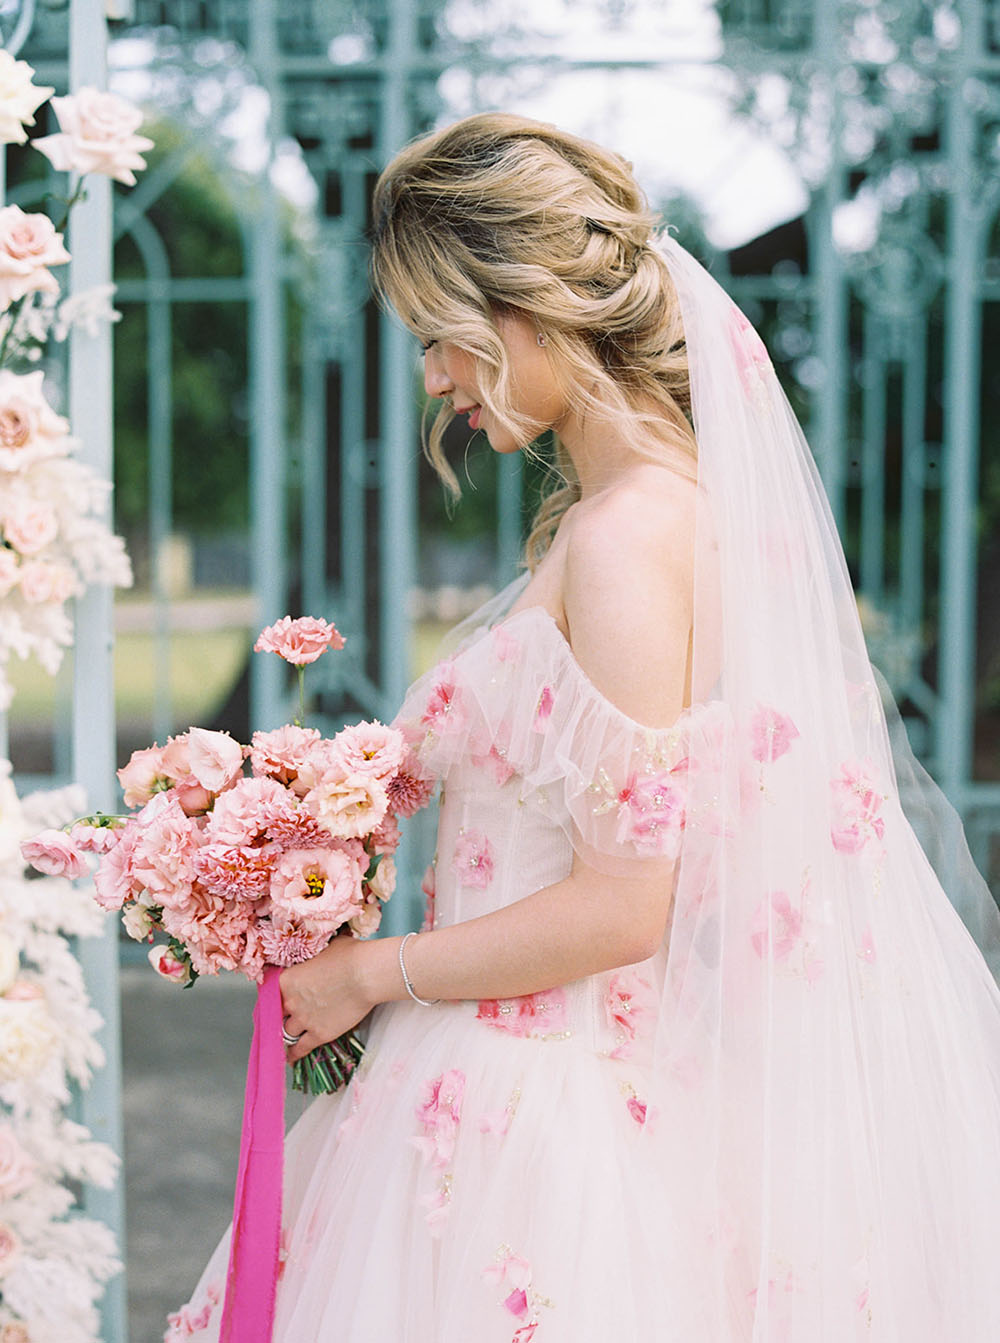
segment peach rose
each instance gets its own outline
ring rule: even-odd
[[[142,111],[118,95],[85,86],[76,95],[52,98],[51,103],[60,124],[60,133],[36,139],[33,146],[47,156],[56,170],[86,173],[95,172],[131,186],[136,182],[134,171],[147,167],[141,154],[153,148],[153,141],[136,133],[143,120]]]
[[[69,263],[70,255],[63,245],[62,238],[47,215],[37,213],[27,214],[14,204],[0,209],[0,310],[6,310],[11,303],[34,291],[59,292],[59,284],[49,271],[50,266]]]
[[[11,471],[23,470],[25,466],[38,459],[66,454],[72,446],[68,421],[52,409],[43,392],[44,374],[40,369],[24,375],[0,368],[0,469]]]
[[[47,875],[77,879],[87,873],[86,863],[68,835],[62,830],[48,829],[21,843],[21,853],[25,861],[37,870]]]
[[[54,510],[48,505],[24,498],[15,497],[7,502],[3,509],[2,520],[4,536],[7,542],[23,556],[34,556],[53,541],[58,533],[58,521]]]

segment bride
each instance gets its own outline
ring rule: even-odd
[[[280,975],[290,1061],[375,1013],[365,1061],[345,1092],[317,1099],[288,1136],[283,1247],[272,1337],[285,1343],[847,1343],[994,1343],[1000,1335],[994,1256],[1000,1237],[1000,992],[908,824],[898,793],[946,809],[903,745],[893,748],[835,530],[807,448],[758,336],[719,287],[653,220],[625,161],[598,146],[525,118],[485,113],[408,145],[381,175],[374,198],[373,280],[423,344],[427,393],[443,402],[427,448],[447,487],[458,486],[441,448],[444,426],[459,414],[501,454],[523,451],[552,430],[560,485],[543,503],[525,546],[526,572],[456,631],[443,659],[411,688],[396,720],[441,786],[438,840],[424,931],[401,938],[337,939],[319,956]],[[245,1340],[221,1322],[226,1240],[165,1337]],[[997,913],[962,844],[949,854],[953,897],[995,937]]]

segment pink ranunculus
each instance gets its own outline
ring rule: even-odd
[[[388,809],[388,797],[383,783],[373,775],[359,774],[342,775],[338,772],[329,772],[304,796],[303,805],[333,837],[346,838],[365,835],[376,829],[381,823]]]
[[[147,954],[150,963],[155,971],[162,977],[180,985],[186,984],[192,979],[191,966],[189,962],[179,957],[168,947],[158,945],[150,948]]]
[[[610,1056],[618,1060],[631,1056],[635,1041],[644,1020],[652,1015],[655,1003],[652,987],[647,979],[631,968],[624,968],[611,975],[605,997],[605,1012],[608,1025],[615,1032],[616,1046]]]
[[[405,819],[410,817],[429,803],[436,782],[423,771],[417,756],[413,750],[409,749],[403,759],[398,771],[387,784],[387,794],[389,806],[394,814]]]
[[[617,795],[618,813],[616,840],[619,844],[630,843],[641,854],[675,857],[679,849],[681,832],[686,824],[687,776],[688,760],[684,758],[669,770],[658,770],[632,774]]]
[[[767,956],[769,944],[775,961],[785,961],[794,949],[802,934],[802,917],[800,912],[792,906],[788,895],[782,891],[775,891],[762,899],[755,911],[751,924],[751,942],[757,955],[763,959]]]
[[[13,302],[35,291],[59,293],[59,284],[48,268],[70,262],[70,256],[48,216],[40,213],[26,214],[16,204],[0,208],[0,311],[7,309]]]
[[[246,846],[268,842],[267,820],[274,808],[284,812],[290,806],[287,791],[271,778],[241,778],[217,798],[208,819],[206,835],[211,840]]]
[[[0,1123],[0,1203],[8,1200],[30,1188],[37,1174],[37,1166],[34,1160],[24,1149],[19,1142],[12,1126],[7,1123]]]
[[[142,111],[119,95],[84,86],[75,95],[51,98],[51,104],[60,125],[60,133],[34,139],[33,146],[47,156],[56,170],[86,174],[91,172],[110,177],[128,186],[136,184],[135,172],[147,166],[142,154],[153,148],[153,140],[136,133],[143,121]]]
[[[472,829],[460,831],[455,844],[452,861],[452,865],[461,885],[485,890],[492,880],[494,872],[494,858],[492,846],[487,836],[481,831]]]
[[[269,732],[255,732],[252,737],[250,752],[251,769],[255,776],[267,776],[284,785],[290,785],[296,780],[300,769],[311,748],[320,741],[320,734],[316,729],[286,725]]]
[[[345,728],[334,737],[334,746],[346,773],[371,774],[385,782],[394,775],[401,763],[407,748],[403,732],[376,721],[365,721]]]
[[[232,785],[241,774],[244,756],[243,747],[226,732],[214,731],[193,727],[188,732],[190,772],[200,785],[213,794],[219,794]]]
[[[331,932],[329,928],[311,929],[293,919],[279,926],[269,922],[263,922],[258,926],[266,963],[284,967],[310,960],[324,948],[330,940]]]
[[[57,515],[50,505],[15,495],[0,506],[0,520],[5,540],[23,556],[35,556],[56,538],[59,529]]]
[[[791,718],[771,707],[758,705],[750,723],[751,739],[751,752],[755,760],[762,763],[770,763],[778,759],[790,749],[792,743],[800,734]]]
[[[363,899],[361,886],[363,874],[362,864],[342,849],[321,849],[317,850],[292,850],[282,855],[276,863],[270,886],[272,911],[279,911],[313,929],[325,928],[332,932],[360,911]]]
[[[333,624],[319,618],[305,617],[293,619],[289,616],[284,616],[261,632],[254,646],[254,651],[273,652],[291,664],[301,666],[314,662],[328,649],[338,650],[344,648],[345,640]]]
[[[431,1165],[439,1169],[447,1167],[453,1155],[461,1116],[465,1084],[465,1074],[459,1069],[451,1069],[425,1083],[416,1110],[416,1116],[423,1129],[422,1135],[412,1138],[411,1142]]]
[[[567,1025],[565,991],[557,988],[507,999],[480,1000],[477,1005],[477,1019],[503,1032],[522,1038],[532,1038],[564,1032]]]
[[[165,790],[173,781],[167,777],[163,762],[163,748],[155,746],[134,751],[126,765],[117,771],[117,776],[124,792],[124,804],[130,808],[141,806],[150,800],[157,792]]]
[[[47,875],[76,879],[86,875],[88,869],[84,858],[68,834],[63,830],[48,829],[21,843],[21,853],[27,863]]]

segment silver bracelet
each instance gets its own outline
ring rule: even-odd
[[[411,931],[404,935],[399,945],[399,964],[405,988],[410,997],[417,1003],[426,1007],[435,1005],[441,1001],[440,999],[428,1000],[422,998],[416,994],[406,969],[404,959],[404,948],[409,938],[417,936],[415,932]]]

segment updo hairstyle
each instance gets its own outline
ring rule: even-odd
[[[476,356],[483,403],[515,436],[527,442],[534,429],[510,405],[511,373],[495,319],[501,314],[523,313],[544,333],[555,376],[581,412],[612,422],[640,454],[694,477],[696,446],[690,422],[690,386],[680,309],[666,263],[651,241],[655,221],[627,163],[618,155],[541,122],[509,114],[477,114],[407,145],[386,168],[375,185],[371,270],[374,287],[423,340],[450,341]],[[542,502],[526,545],[525,560],[532,570],[549,545],[559,519],[581,492],[569,456],[556,442],[557,481]],[[455,411],[445,401],[434,422],[424,450],[453,497],[460,493],[457,477],[445,457],[442,439]]]

